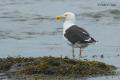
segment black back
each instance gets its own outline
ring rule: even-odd
[[[72,44],[75,44],[76,42],[81,43],[89,43],[96,42],[85,29],[82,28],[77,26],[78,25],[73,25],[68,29],[67,29],[64,35]]]

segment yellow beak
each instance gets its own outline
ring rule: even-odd
[[[56,20],[61,20],[66,18],[63,16],[56,16]]]

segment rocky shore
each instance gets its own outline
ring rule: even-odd
[[[66,57],[65,58],[59,57],[54,57],[48,56],[50,57],[45,56],[47,57],[35,57],[37,58],[31,57],[27,58],[23,57],[14,57],[0,58],[0,70],[1,72],[5,72],[11,74],[18,74],[33,75],[37,74],[48,75],[58,75],[67,76],[71,75],[86,76],[104,75],[111,75],[116,73],[116,67],[113,65],[109,65],[102,62],[95,61],[81,60],[76,60],[70,59]]]

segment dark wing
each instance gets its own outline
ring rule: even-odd
[[[96,42],[85,29],[81,28],[76,25],[71,26],[69,29],[67,29],[64,35],[71,43],[75,44],[76,42],[83,43],[89,43]]]

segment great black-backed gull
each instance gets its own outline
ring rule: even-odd
[[[72,46],[73,59],[75,59],[74,48],[80,48],[80,52],[79,59],[81,56],[82,50],[86,47],[92,43],[95,43],[97,41],[95,39],[91,37],[89,33],[84,29],[80,27],[75,24],[75,18],[76,20],[75,16],[76,17],[74,13],[70,12],[66,12],[61,16],[57,16],[56,19],[59,20],[64,20],[63,29],[63,36],[65,40],[66,42],[67,40],[67,43],[71,46]]]

